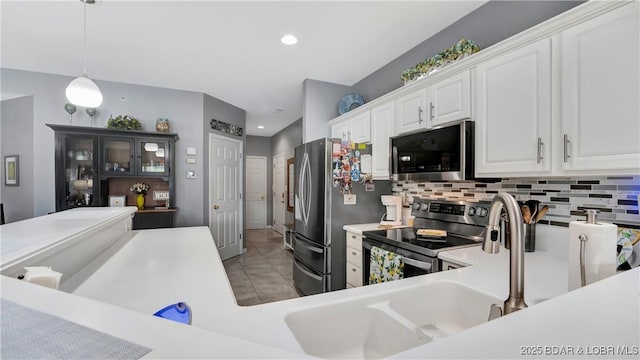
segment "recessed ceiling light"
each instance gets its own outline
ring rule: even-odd
[[[281,42],[286,45],[293,45],[297,43],[298,41],[298,40],[294,35],[288,34],[286,35],[285,35],[281,38]]]
[[[260,129],[264,129],[264,126],[262,125],[258,125],[257,128]]]

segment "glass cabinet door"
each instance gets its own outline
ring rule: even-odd
[[[139,164],[138,173],[144,175],[168,176],[169,172],[168,166],[169,158],[169,152],[168,141],[157,139],[141,139],[137,141],[137,145]]]
[[[104,138],[102,144],[103,154],[102,173],[110,175],[133,175],[135,170],[134,159],[134,140],[125,138]]]
[[[94,137],[82,137],[66,136],[64,142],[65,199],[64,208],[71,208],[81,206],[98,206],[99,202],[97,171],[97,159],[95,158],[97,147],[97,139]]]

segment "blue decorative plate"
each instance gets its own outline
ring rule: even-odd
[[[338,104],[338,108],[339,114],[343,114],[364,104],[364,99],[358,94],[354,93],[350,93],[343,96]]]

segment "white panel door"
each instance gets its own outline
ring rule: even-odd
[[[562,120],[564,149],[563,158],[563,170],[621,170],[626,173],[637,174],[640,170],[640,61],[638,46],[640,42],[639,6],[637,1],[576,26],[562,33]]]
[[[487,176],[534,175],[549,173],[551,169],[550,149],[551,143],[551,39],[547,38],[479,64],[477,68],[476,164],[476,176]]]
[[[222,260],[238,255],[242,253],[242,142],[210,134],[209,194],[209,227]]]
[[[394,130],[395,120],[394,116],[395,109],[393,100],[390,102],[376,107],[371,110],[372,157],[372,174],[374,180],[390,180],[390,137],[394,136]]]
[[[402,96],[396,100],[396,124],[395,129],[397,135],[416,130],[426,128],[427,124],[424,117],[425,116],[424,112],[427,101],[427,89],[422,89],[415,92]]]
[[[430,86],[429,91],[429,95],[430,107],[429,111],[430,127],[436,126],[453,121],[470,118],[471,114],[470,99],[471,95],[470,84],[470,72],[467,70]]]
[[[286,197],[285,191],[286,187],[285,166],[285,158],[284,154],[279,154],[274,157],[273,172],[273,186],[274,190],[273,197],[273,226],[274,230],[284,235],[284,227],[286,216]]]
[[[246,167],[245,165],[246,183],[245,201],[246,207],[246,229],[261,229],[266,228],[267,184],[267,158],[263,156],[246,156]]]

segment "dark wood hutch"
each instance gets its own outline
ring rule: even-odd
[[[175,142],[179,139],[176,133],[163,133],[51,124],[46,125],[55,131],[55,178],[56,212],[78,207],[97,207],[115,205],[136,206],[136,194],[129,191],[134,183],[143,182],[151,186],[145,197],[145,209],[137,211],[133,220],[133,229],[140,229],[174,227],[175,201]]]

